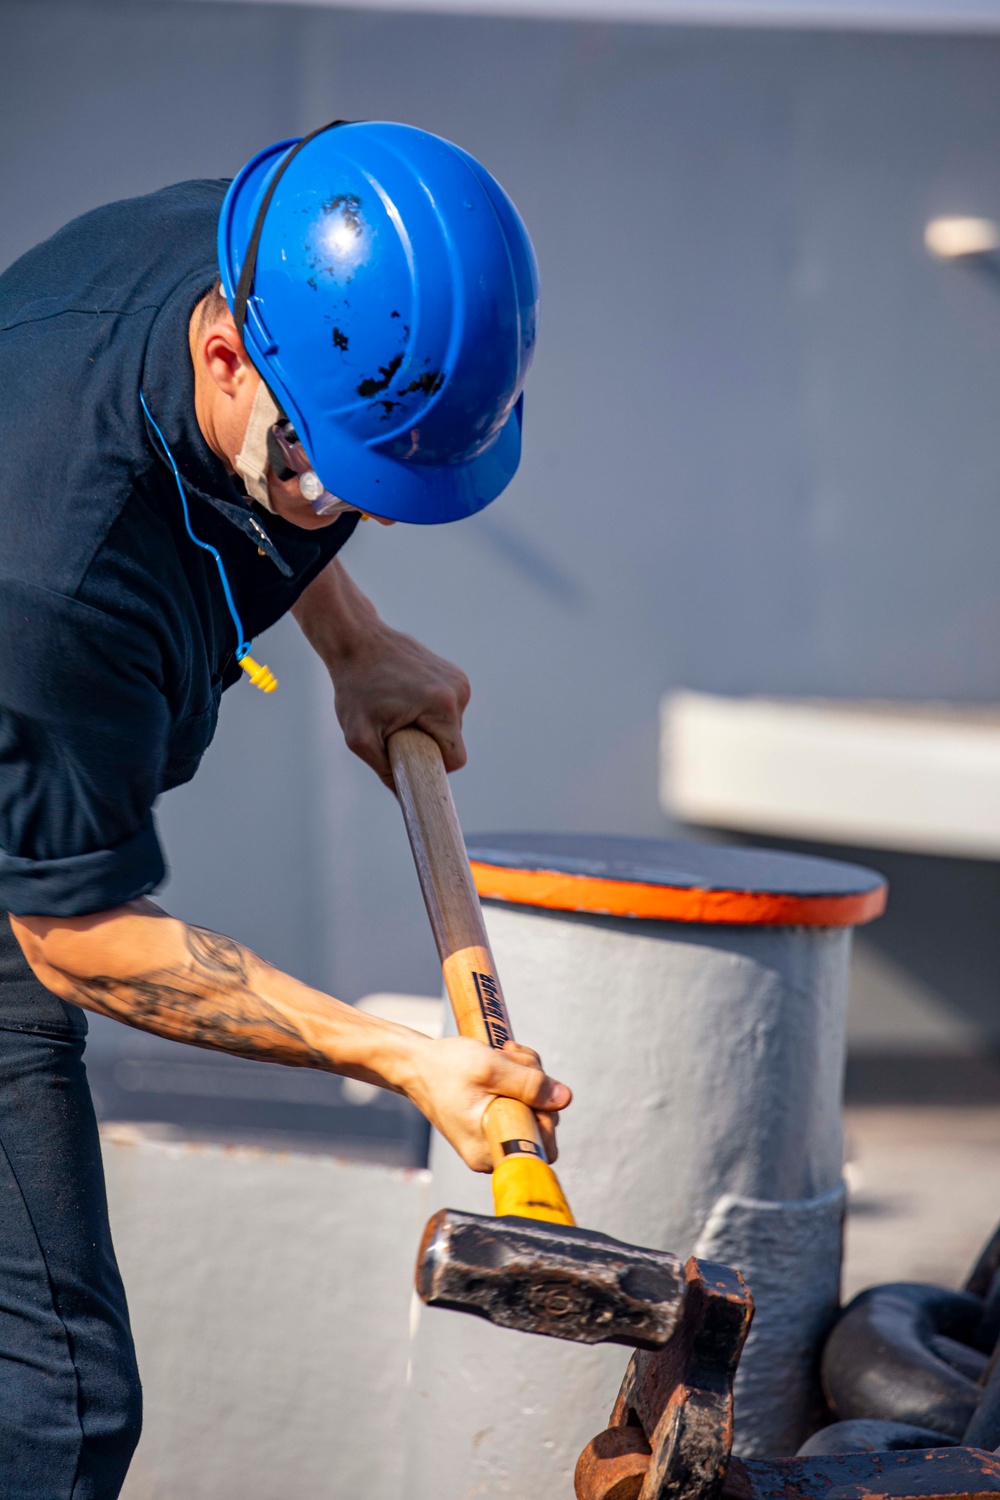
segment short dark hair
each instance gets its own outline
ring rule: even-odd
[[[220,279],[216,281],[203,298],[200,305],[199,324],[199,330],[202,330],[218,318],[227,314],[229,310]]]

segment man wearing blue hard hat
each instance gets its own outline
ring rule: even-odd
[[[281,973],[232,939],[173,919],[147,899],[165,876],[151,809],[158,794],[191,778],[214,733],[221,693],[244,675],[268,691],[274,678],[249,655],[252,638],[290,610],[328,668],[348,744],[389,783],[386,736],[413,723],[437,739],[450,770],[463,764],[462,719],[469,688],[460,670],[384,624],[336,559],[361,517],[426,524],[461,519],[493,501],[515,473],[520,453],[521,392],[534,344],[538,281],[530,241],[513,205],[489,173],[459,148],[410,126],[341,123],[261,151],[232,182],[189,182],[85,214],[0,275],[0,1249],[0,1493],[9,1500],[109,1500],[118,1494],[139,1432],[141,1398],[125,1300],[110,1238],[98,1139],[83,1066],[86,1008],[168,1037],[260,1059],[331,1070],[406,1093],[476,1170],[490,1169],[481,1116],[498,1093],[538,1108],[554,1156],[553,1117],[570,1096],[523,1047],[504,1055],[463,1037],[437,1041],[366,1015]]]

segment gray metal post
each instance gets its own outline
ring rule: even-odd
[[[850,925],[829,925],[835,913],[854,921],[876,913],[881,899],[881,879],[854,867],[745,850],[575,838],[542,839],[479,839],[471,850],[480,891],[510,887],[579,905],[608,898],[607,875],[635,888],[640,909],[658,881],[678,909],[723,912],[727,885],[740,910],[775,914],[766,899],[774,886],[800,924],[641,919],[488,901],[487,924],[516,1032],[576,1094],[560,1125],[560,1176],[579,1222],[627,1240],[730,1263],[745,1272],[758,1310],[737,1385],[737,1449],[744,1454],[791,1452],[807,1430],[816,1393],[812,1366],[819,1339],[839,1296],[843,1199],[840,1117]],[[589,1349],[504,1331],[455,1313],[422,1309],[414,1342],[408,1497],[510,1496],[530,1500],[569,1494],[576,1457],[586,1441],[604,1425],[628,1358],[624,1349]],[[433,1204],[490,1213],[489,1179],[471,1175],[443,1140],[431,1146]],[[488,875],[504,857],[511,861],[511,878]]]

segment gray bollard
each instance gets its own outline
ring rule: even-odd
[[[731,1264],[746,1275],[758,1310],[737,1379],[735,1451],[747,1455],[793,1453],[811,1428],[819,1344],[839,1298],[843,1206],[841,1104],[851,927],[879,915],[886,897],[882,877],[855,866],[757,850],[606,837],[491,835],[469,840],[469,851],[516,1036],[539,1050],[549,1070],[572,1085],[576,1098],[561,1122],[559,1174],[579,1223],[628,1241]],[[502,1330],[455,1312],[422,1308],[414,1319],[407,1500],[508,1496],[531,1500],[571,1494],[575,1461],[612,1406],[628,1357],[620,1348],[587,1348]],[[432,1204],[490,1213],[489,1179],[472,1174],[437,1136],[431,1147]]]

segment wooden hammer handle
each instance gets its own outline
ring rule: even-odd
[[[393,776],[459,1034],[477,1039],[499,1049],[513,1036],[442,757],[436,741],[419,729],[408,728],[396,732],[387,742]],[[535,1148],[523,1154],[541,1154],[541,1139],[533,1111],[517,1101],[499,1099],[489,1109],[485,1126],[495,1166],[504,1158],[504,1143],[521,1139]]]
[[[405,727],[387,740],[394,781],[459,1034],[477,1039],[499,1050],[513,1035],[439,746],[421,730]],[[551,1181],[549,1199],[557,1194],[561,1205],[536,1203],[535,1208],[547,1207],[551,1212],[536,1212],[528,1216],[556,1218],[558,1222],[573,1222],[554,1175],[547,1164],[537,1120],[531,1108],[518,1101],[498,1096],[487,1109],[483,1123],[493,1162],[495,1197],[498,1189],[497,1170],[504,1165],[504,1180],[510,1174],[514,1158],[527,1158],[530,1168],[537,1163]]]

